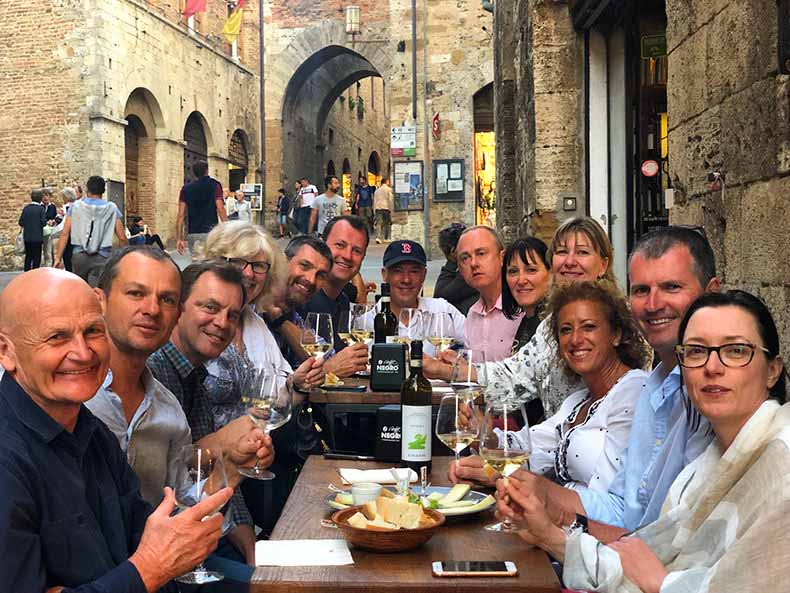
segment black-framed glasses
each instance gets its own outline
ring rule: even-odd
[[[226,256],[225,260],[232,266],[243,272],[249,265],[255,274],[264,274],[268,272],[270,268],[270,263],[263,261],[250,261],[240,258],[227,258]]]
[[[698,368],[706,365],[712,352],[716,352],[722,364],[727,367],[735,368],[747,366],[752,360],[757,349],[769,353],[766,348],[747,343],[729,343],[718,346],[708,346],[693,344],[682,344],[675,346],[675,351],[679,364],[686,368]]]

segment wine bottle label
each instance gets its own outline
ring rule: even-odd
[[[385,341],[385,343],[391,344],[395,343],[399,343],[397,341],[398,336],[397,335],[395,336],[386,336]]]
[[[406,461],[427,462],[431,460],[431,406],[416,406],[402,405],[401,448],[401,458]]]

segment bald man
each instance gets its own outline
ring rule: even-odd
[[[0,363],[6,372],[0,382],[0,475],[0,580],[4,591],[33,592],[53,591],[72,592],[152,593],[205,558],[215,548],[221,533],[222,516],[213,512],[228,501],[233,491],[228,487],[172,518],[175,502],[173,491],[166,487],[163,501],[155,511],[140,496],[139,483],[112,433],[82,405],[103,384],[111,353],[98,299],[85,281],[68,272],[48,268],[31,271],[15,278],[0,295]]]

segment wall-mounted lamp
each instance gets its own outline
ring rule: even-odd
[[[346,28],[346,33],[354,35],[360,33],[360,7],[355,5],[345,6]]]

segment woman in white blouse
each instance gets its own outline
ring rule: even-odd
[[[569,284],[555,293],[550,302],[552,334],[558,343],[558,354],[570,370],[582,378],[584,388],[570,394],[552,417],[529,429],[532,446],[530,468],[534,473],[551,475],[556,481],[570,488],[578,484],[606,492],[620,465],[620,454],[628,440],[634,408],[647,376],[641,368],[650,360],[650,354],[640,337],[625,300],[614,285],[606,281]]]
[[[602,491],[607,490],[620,465],[620,454],[628,440],[634,408],[647,375],[640,367],[646,365],[651,355],[640,336],[623,296],[612,282],[602,281],[566,284],[553,293],[549,305],[550,316],[548,327],[557,344],[558,356],[567,368],[565,372],[572,372],[581,378],[584,387],[569,394],[555,414],[536,426],[525,428],[509,437],[525,441],[528,430],[532,449],[529,465],[532,472],[548,476],[569,488],[581,485]],[[482,458],[473,457],[464,459],[468,468],[478,465],[480,481],[492,484],[499,476],[485,468]],[[457,481],[456,474],[451,470],[450,478]]]

